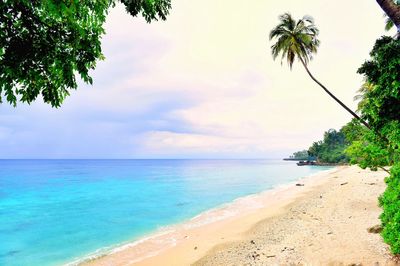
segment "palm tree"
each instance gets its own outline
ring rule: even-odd
[[[321,83],[314,77],[308,68],[308,64],[311,59],[313,54],[316,53],[320,42],[317,37],[318,37],[319,31],[315,25],[313,18],[309,16],[305,16],[297,21],[296,22],[288,12],[279,17],[280,23],[271,31],[269,36],[270,40],[277,39],[276,43],[271,47],[274,60],[281,54],[281,62],[286,58],[288,64],[291,69],[296,58],[302,63],[306,71],[313,81],[314,81],[330,96],[354,117],[368,128],[370,128],[367,122],[362,119],[335,96]]]
[[[362,110],[369,102],[368,96],[367,98],[366,95],[374,90],[375,86],[375,85],[367,81],[365,81],[363,85],[357,90],[358,93],[354,98],[355,101],[359,101],[358,105],[357,110],[358,111]]]

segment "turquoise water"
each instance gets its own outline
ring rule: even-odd
[[[100,248],[110,247],[140,238],[164,226],[180,222],[195,216],[202,212],[240,197],[260,192],[274,187],[329,168],[308,166],[298,167],[292,162],[265,160],[0,160],[0,265],[62,265],[93,252]]]

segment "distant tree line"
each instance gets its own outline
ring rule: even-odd
[[[294,153],[290,158],[296,159],[307,160],[315,160],[320,163],[341,164],[349,163],[351,160],[347,150],[354,142],[360,140],[367,130],[367,128],[359,123],[355,118],[344,126],[338,131],[334,129],[330,129],[324,133],[322,140],[316,141],[306,150],[299,151]]]
[[[309,157],[308,152],[307,150],[301,150],[303,151],[294,152],[290,157],[289,155],[289,159],[300,160],[308,160]]]

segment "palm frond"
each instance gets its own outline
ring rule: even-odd
[[[295,21],[289,13],[285,13],[279,16],[279,23],[276,27],[272,29],[269,35],[270,40],[277,40],[271,47],[274,60],[281,54],[281,61],[282,63],[285,57],[287,62],[291,69],[296,58],[302,61],[306,64],[312,59],[312,55],[317,52],[317,49],[320,43],[318,39],[319,30],[314,24],[313,18],[309,16],[304,16],[303,18]]]
[[[388,17],[387,19],[386,17],[385,25],[385,29],[386,31],[390,31],[395,25],[393,21]]]

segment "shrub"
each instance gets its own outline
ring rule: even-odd
[[[379,203],[383,210],[383,212],[380,217],[382,224],[383,228],[382,235],[386,243],[390,245],[393,254],[400,254],[400,163],[398,163],[392,167],[391,172],[391,176],[385,180],[387,184],[387,188],[384,192],[379,199]]]

